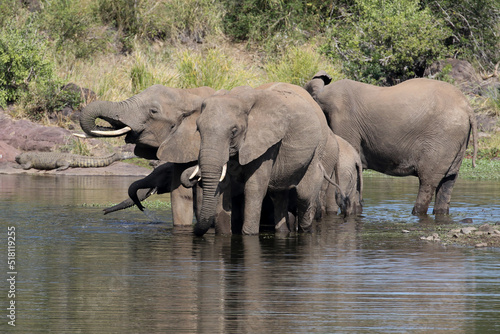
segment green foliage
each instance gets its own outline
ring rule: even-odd
[[[423,0],[422,3],[426,5],[431,9],[434,16],[443,20],[452,33],[445,41],[445,45],[450,46],[460,58],[475,59],[480,63],[493,65],[500,61],[500,54],[498,50],[500,46],[500,2],[497,0]]]
[[[20,1],[18,0],[2,0],[0,3],[0,27],[4,27],[10,24],[12,19],[12,17],[16,16],[21,9]]]
[[[153,40],[164,40],[181,37],[195,40],[214,32],[220,31],[222,13],[224,12],[218,1],[208,0],[174,0],[168,1],[146,0],[97,0],[96,12],[103,22],[114,27],[123,34],[120,38],[126,51],[132,51],[134,37],[143,37]]]
[[[89,156],[91,155],[91,151],[88,146],[86,141],[76,137],[72,136],[73,137],[70,137],[67,143],[59,148],[61,152],[68,153],[76,154],[78,155]]]
[[[267,43],[271,45],[268,49],[280,49],[297,40],[306,40],[310,35],[309,31],[317,31],[320,26],[320,14],[328,6],[321,1],[312,1],[292,0],[288,1],[280,0],[244,0],[240,1],[222,0],[221,1],[226,9],[226,14],[223,19],[223,25],[225,34],[238,41],[248,40],[256,42],[263,43],[265,48]]]
[[[393,83],[398,80],[404,80],[422,74],[426,66],[435,60],[445,56],[448,51],[444,44],[444,40],[450,36],[451,32],[445,26],[443,20],[435,19],[428,8],[421,8],[418,0],[354,0],[354,3],[342,17],[332,21],[332,25],[327,32],[329,36],[328,42],[323,45],[322,50],[333,59],[341,60],[344,66],[344,70],[350,77],[360,81],[375,83]]]
[[[459,177],[466,179],[479,179],[496,180],[500,180],[500,160],[496,159],[491,160],[487,159],[478,159],[476,162],[476,166],[474,169],[472,166],[472,159],[464,159],[462,165],[460,169]]]
[[[44,2],[43,10],[37,15],[38,21],[43,29],[48,32],[50,36],[54,41],[57,52],[72,53],[78,58],[86,57],[98,51],[105,50],[109,38],[105,29],[101,26],[101,22],[94,14],[94,9],[87,2],[78,0],[53,0]]]
[[[179,84],[181,88],[190,88],[204,86],[208,86],[216,89],[230,89],[237,86],[240,78],[235,72],[232,66],[232,61],[224,54],[214,49],[210,49],[204,54],[194,54],[188,51],[183,53],[177,67],[179,74]]]
[[[154,77],[152,73],[148,70],[147,65],[142,62],[137,62],[132,66],[130,76],[131,76],[132,92],[136,94],[150,86],[154,84]]]
[[[161,52],[154,51],[150,48],[145,48],[139,45],[134,45],[135,50],[133,54],[134,58],[134,62],[130,70],[130,74],[132,93],[136,94],[155,84],[162,84],[166,86],[170,86],[174,84],[174,82],[177,77],[171,70],[165,67],[171,60],[169,54],[162,48]]]
[[[42,38],[34,25],[28,21],[23,28],[18,28],[13,24],[9,24],[0,31],[0,105],[4,106],[9,102],[13,102],[19,99],[20,96],[28,93],[29,89],[34,87],[51,85],[55,79],[54,70],[54,65],[46,56],[48,47],[45,39]]]
[[[68,106],[73,109],[78,109],[83,102],[80,92],[76,91],[62,89],[62,81],[58,79],[53,79],[52,81],[40,82],[30,82],[28,85],[28,89],[21,94],[19,100],[20,104],[22,105],[27,117],[36,121],[43,119],[47,112],[57,112]]]
[[[279,57],[275,60],[268,63],[265,68],[270,81],[291,83],[297,85],[302,86],[307,82],[320,70],[324,70],[328,73],[333,76],[334,80],[338,80],[343,76],[335,69],[331,63],[327,63],[322,57],[322,56],[310,47],[294,47],[289,48],[281,57]]]

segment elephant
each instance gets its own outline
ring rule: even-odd
[[[379,87],[346,79],[334,82],[325,71],[319,71],[304,87],[318,103],[327,117],[328,123],[334,133],[343,138],[359,152],[363,167],[394,176],[417,176],[419,180],[419,191],[411,214],[426,215],[432,198],[435,194],[434,214],[441,215],[449,214],[451,195],[471,134],[474,147],[473,154],[473,166],[477,155],[477,125],[471,108],[465,96],[451,84],[434,80],[419,78],[408,80],[392,87]]]
[[[339,147],[339,160],[336,166],[338,184],[344,195],[350,199],[345,210],[345,216],[359,215],[362,213],[363,201],[362,195],[363,185],[362,165],[360,156],[356,150],[345,140],[343,138],[332,133],[335,137]],[[338,211],[334,204],[328,209],[334,213]]]
[[[130,198],[114,206],[103,210],[106,214],[129,207],[135,204],[143,210],[141,202],[155,191],[159,193],[171,192],[172,213],[174,226],[192,226],[193,216],[201,205],[196,204],[201,201],[201,191],[195,187],[191,190],[181,186],[180,175],[187,168],[197,163],[200,141],[199,135],[196,131],[196,120],[199,116],[202,102],[205,97],[216,94],[226,94],[225,90],[216,91],[208,87],[189,89],[177,89],[155,84],[140,93],[122,102],[97,101],[90,104],[82,111],[80,118],[81,127],[89,137],[109,137],[126,135],[126,142],[136,144],[135,154],[146,159],[158,159],[169,162],[158,167],[149,175],[131,184],[128,191]],[[218,215],[217,234],[232,234],[230,193],[226,193],[221,199],[217,208]],[[110,123],[111,127],[96,126],[98,117]],[[272,209],[271,205],[266,205],[262,212],[268,217]]]
[[[223,95],[217,95],[206,98],[203,103],[201,115],[196,121],[201,141],[198,161],[199,165],[183,172],[182,179],[202,179],[203,196],[200,216],[194,228],[194,233],[199,236],[205,234],[216,218],[217,195],[224,190],[221,184],[227,173],[232,174],[231,184],[239,182],[243,185],[243,222],[241,233],[249,235],[258,234],[263,201],[267,192],[274,205],[274,221],[278,226],[289,219],[288,209],[289,195],[292,190],[296,195],[297,217],[299,229],[304,232],[310,230],[324,180],[333,174],[333,166],[338,156],[327,157],[326,151],[330,130],[321,109],[301,87],[284,83],[270,83],[257,88],[245,87],[237,87]]]
[[[163,189],[171,192],[171,198],[172,212],[174,225],[193,225],[193,190],[182,187],[180,183],[180,174],[187,168],[197,163],[200,141],[199,135],[196,131],[196,120],[199,115],[203,99],[215,93],[215,90],[209,87],[203,87],[188,89],[181,89],[166,87],[162,85],[153,85],[140,93],[124,101],[119,102],[99,101],[92,102],[81,111],[80,124],[84,132],[90,137],[109,137],[126,135],[125,142],[136,144],[134,152],[137,156],[149,159],[157,159],[171,163],[171,174],[170,189]],[[135,186],[145,184],[146,188],[154,188],[146,183],[164,178],[168,179],[168,174],[157,178],[157,174],[154,172],[128,190],[133,194]],[[96,119],[102,119],[109,123],[111,127],[97,126]]]

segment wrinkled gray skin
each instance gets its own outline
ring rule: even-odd
[[[392,87],[378,87],[349,80],[342,80],[331,83],[331,78],[325,71],[320,71],[304,87],[318,103],[323,110],[334,133],[345,139],[359,152],[363,166],[389,175],[400,176],[414,175],[418,177],[420,185],[416,201],[412,213],[416,215],[426,215],[434,193],[435,203],[433,213],[438,214],[448,214],[452,190],[460,168],[471,133],[473,137],[474,149],[473,161],[475,165],[476,149],[476,121],[466,98],[458,89],[448,83],[426,79],[412,79]]]
[[[172,188],[172,177],[174,164],[170,163],[163,163],[155,168],[149,175],[132,183],[129,187],[128,192],[130,198],[125,200],[118,204],[112,207],[104,209],[104,214],[110,213],[128,208],[135,204],[142,212],[145,209],[141,202],[153,194],[160,194],[169,193]]]
[[[95,137],[106,137],[109,131],[121,129],[127,126],[131,129],[126,133],[125,142],[136,144],[134,154],[147,159],[158,159],[172,163],[171,200],[174,225],[192,225],[193,219],[193,190],[182,187],[180,183],[180,176],[183,170],[192,163],[197,161],[200,142],[199,135],[196,131],[196,120],[199,115],[203,99],[216,91],[208,87],[203,87],[191,89],[179,89],[171,88],[160,85],[155,85],[124,101],[119,102],[97,101],[90,104],[82,111],[80,118],[81,127],[87,135]],[[96,125],[97,118],[107,121],[112,127],[101,127]],[[97,134],[92,131],[100,130],[105,132]]]
[[[362,205],[363,201],[362,196],[363,183],[361,158],[356,150],[344,139],[332,133],[335,137],[339,147],[339,160],[337,166],[337,177],[338,183],[344,195],[350,199],[345,210],[345,216],[358,215],[362,214]],[[327,210],[336,213],[337,211],[336,202]]]
[[[236,175],[244,188],[243,234],[258,234],[259,225],[263,199],[268,192],[274,204],[275,224],[280,225],[289,219],[288,210],[289,191],[296,191],[298,225],[301,231],[309,230],[315,214],[325,174],[324,169],[332,176],[333,170],[328,166],[321,168],[328,139],[329,129],[322,111],[319,107],[301,87],[283,83],[273,83],[254,89],[247,87],[238,87],[224,95],[208,97],[203,103],[202,112],[197,121],[197,126],[201,136],[199,163],[203,185],[203,199],[199,218],[194,230],[195,235],[203,235],[216,219],[218,195],[223,190],[219,182],[224,165],[229,162],[228,170],[232,169],[237,170]],[[191,171],[185,170],[183,178]]]

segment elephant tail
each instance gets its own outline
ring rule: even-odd
[[[338,184],[328,176],[322,164],[320,163],[319,162],[319,166],[323,174],[324,179],[326,180],[332,185],[336,188],[336,194],[337,194],[339,199],[340,199],[337,204],[345,218],[346,214],[347,216],[347,208],[349,208],[351,203],[349,196],[344,194],[342,190]]]
[[[477,123],[474,112],[471,110],[469,114],[469,119],[471,130],[472,136],[473,152],[472,161],[472,165],[475,169],[476,165],[476,162],[478,146],[477,139]]]

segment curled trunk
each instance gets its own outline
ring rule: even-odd
[[[122,109],[121,103],[105,101],[94,101],[82,110],[80,118],[80,124],[84,132],[89,136],[97,137],[106,136],[106,137],[123,135],[125,133],[118,133],[111,135],[108,133],[115,130],[122,129],[127,126],[122,120],[125,115],[125,110]],[[95,121],[99,118],[110,123],[111,127],[102,126],[98,126]]]

